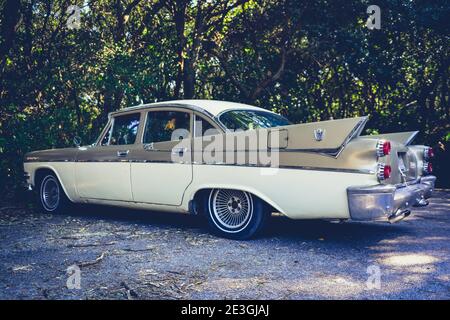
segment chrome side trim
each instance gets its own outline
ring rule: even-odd
[[[335,157],[335,155],[339,153],[342,147],[338,147],[340,148],[326,149],[325,148],[319,149],[271,149],[272,151],[285,152],[293,152],[312,153],[317,153],[326,156],[331,156]]]
[[[356,169],[336,168],[321,167],[303,166],[282,166],[284,165],[278,167],[281,169],[285,169],[304,170],[320,171],[339,172],[349,173],[364,174],[369,174],[371,175],[375,173],[371,170],[363,169]]]
[[[37,159],[27,160],[26,158],[22,161],[25,163],[45,162],[76,162],[75,160],[67,159],[55,159],[43,160]]]
[[[119,162],[142,163],[155,163],[178,164],[207,165],[222,166],[248,167],[255,168],[274,168],[294,170],[303,170],[320,171],[339,172],[361,174],[374,174],[373,170],[361,169],[333,168],[325,167],[301,166],[286,166],[282,165],[277,167],[272,167],[269,165],[247,164],[237,164],[215,163],[199,163],[195,162],[191,163],[183,162],[176,162],[160,160],[137,160],[129,159],[131,160],[122,159],[120,160],[83,160],[69,161],[72,162],[82,162],[87,163],[92,162],[105,162],[110,163]],[[47,160],[49,161],[30,161],[33,162],[59,162],[55,161]]]
[[[142,204],[146,204],[163,206],[176,207],[180,207],[180,205],[175,205],[167,204],[152,202],[135,201],[131,200],[117,200],[113,199],[97,198],[92,198],[88,197],[80,196],[81,199],[92,200],[88,202],[90,202],[98,200],[101,201],[105,201],[119,203],[125,203]]]

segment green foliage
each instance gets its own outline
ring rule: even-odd
[[[124,0],[72,1],[82,8],[80,30],[66,28],[68,2],[60,0],[2,0],[0,7],[0,187],[18,186],[22,173],[21,162],[24,153],[36,149],[71,146],[73,136],[80,135],[85,143],[93,142],[104,124],[109,112],[144,101],[149,102],[182,98],[203,98],[246,102],[280,112],[296,123],[364,115],[371,116],[366,133],[421,130],[418,142],[433,146],[437,151],[436,167],[442,186],[450,181],[448,170],[444,164],[448,163],[449,125],[449,1],[404,1],[384,0],[377,3],[381,8],[381,30],[370,30],[365,28],[367,1],[221,0],[140,0]]]

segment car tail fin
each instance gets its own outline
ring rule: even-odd
[[[376,135],[362,136],[364,138],[376,139],[393,141],[402,144],[406,146],[410,144],[414,139],[418,133],[420,131],[411,131],[407,132],[402,132],[383,134]]]
[[[288,140],[283,149],[295,151],[316,152],[324,153],[337,156],[340,152],[350,140],[360,135],[368,118],[366,117],[356,117],[347,119],[331,120],[318,122],[292,125],[278,128],[274,130],[284,130],[288,131],[281,138]]]

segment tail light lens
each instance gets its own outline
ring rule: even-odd
[[[390,165],[386,165],[382,163],[381,162],[378,166],[378,173],[377,173],[379,181],[389,179],[391,175],[392,169]]]
[[[424,159],[428,160],[434,157],[434,152],[433,148],[429,147],[428,147],[424,149]]]
[[[424,162],[423,165],[423,170],[424,174],[431,174],[433,171],[432,163],[430,162]]]
[[[391,149],[391,145],[390,141],[383,140],[379,140],[376,147],[377,156],[380,157],[382,157],[390,154]]]

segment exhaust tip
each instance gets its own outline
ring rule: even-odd
[[[395,213],[388,217],[388,221],[392,224],[400,221],[407,217],[411,214],[411,211],[409,210],[404,210],[398,209]]]
[[[420,198],[422,199],[418,199],[416,202],[416,205],[415,206],[419,207],[423,207],[428,205],[429,203],[429,201],[423,198]]]

